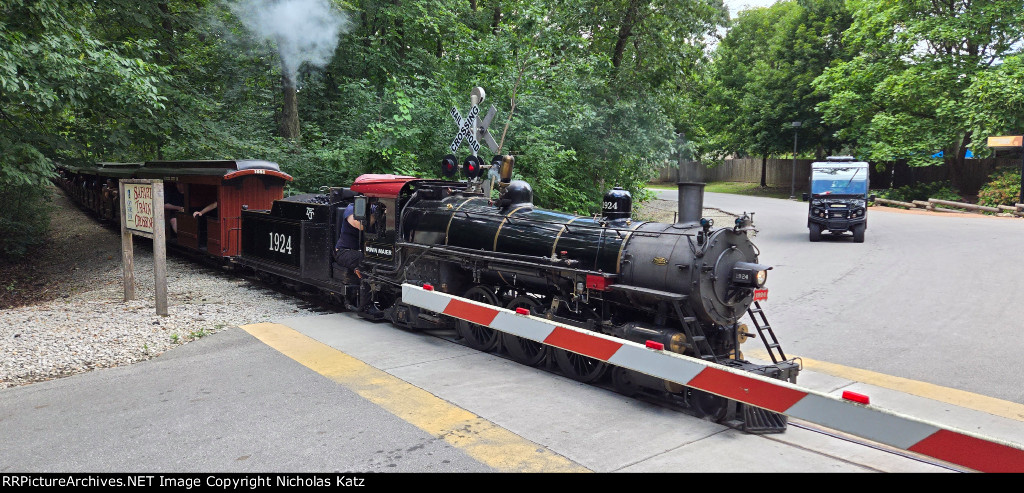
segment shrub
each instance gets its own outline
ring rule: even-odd
[[[34,248],[45,242],[49,224],[50,206],[48,199],[48,191],[35,185],[14,185],[12,186],[0,186],[0,261],[16,261]]]
[[[956,201],[960,201],[961,197],[949,181],[939,181],[941,182],[923,183],[919,183],[882,191],[876,194],[879,197],[891,200],[906,202],[911,202],[915,200],[925,201],[931,198],[942,200]]]
[[[999,205],[1014,205],[1020,197],[1020,183],[1021,177],[1020,170],[1015,168],[1005,168],[1007,169],[996,170],[990,177],[989,182],[982,186],[979,192],[979,204],[992,207]]]

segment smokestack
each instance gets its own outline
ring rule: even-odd
[[[681,182],[677,182],[678,190],[678,217],[677,224],[685,226],[698,226],[703,214],[703,199],[705,183],[699,182]]]

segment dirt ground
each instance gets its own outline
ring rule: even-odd
[[[109,281],[111,271],[120,270],[121,260],[117,255],[120,250],[120,232],[111,225],[101,225],[96,219],[74,205],[61,190],[51,186],[51,226],[45,243],[18,262],[5,261],[0,263],[0,310],[45,302],[95,287],[97,283]]]

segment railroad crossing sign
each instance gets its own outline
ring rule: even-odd
[[[459,131],[450,145],[450,152],[455,153],[464,140],[468,141],[475,157],[479,153],[480,147],[480,140],[484,141],[493,152],[498,152],[499,148],[487,129],[497,112],[496,108],[492,105],[481,122],[477,123],[477,117],[480,111],[478,104],[483,101],[485,94],[482,88],[475,87],[471,96],[472,105],[467,118],[465,120],[457,109],[453,107],[450,113]]]
[[[479,113],[479,106],[473,105],[470,110],[468,118],[464,119],[455,107],[452,108],[451,115],[459,129],[458,133],[453,140],[450,146],[450,150],[453,154],[461,145],[463,140],[468,140],[470,146],[473,150],[473,154],[476,155],[480,149],[480,145],[475,136],[475,129],[476,117]]]

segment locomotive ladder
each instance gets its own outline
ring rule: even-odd
[[[782,350],[781,346],[766,318],[765,314],[758,301],[754,301],[748,308],[748,313],[773,362],[778,363],[781,361],[786,361],[786,357]],[[761,321],[759,323],[757,315],[760,316]],[[777,358],[775,351],[779,352]]]
[[[718,362],[718,359],[709,343],[694,313],[682,305],[681,300],[672,300],[672,304],[681,322],[682,327],[687,339],[687,344],[694,352],[695,356],[707,361]]]

